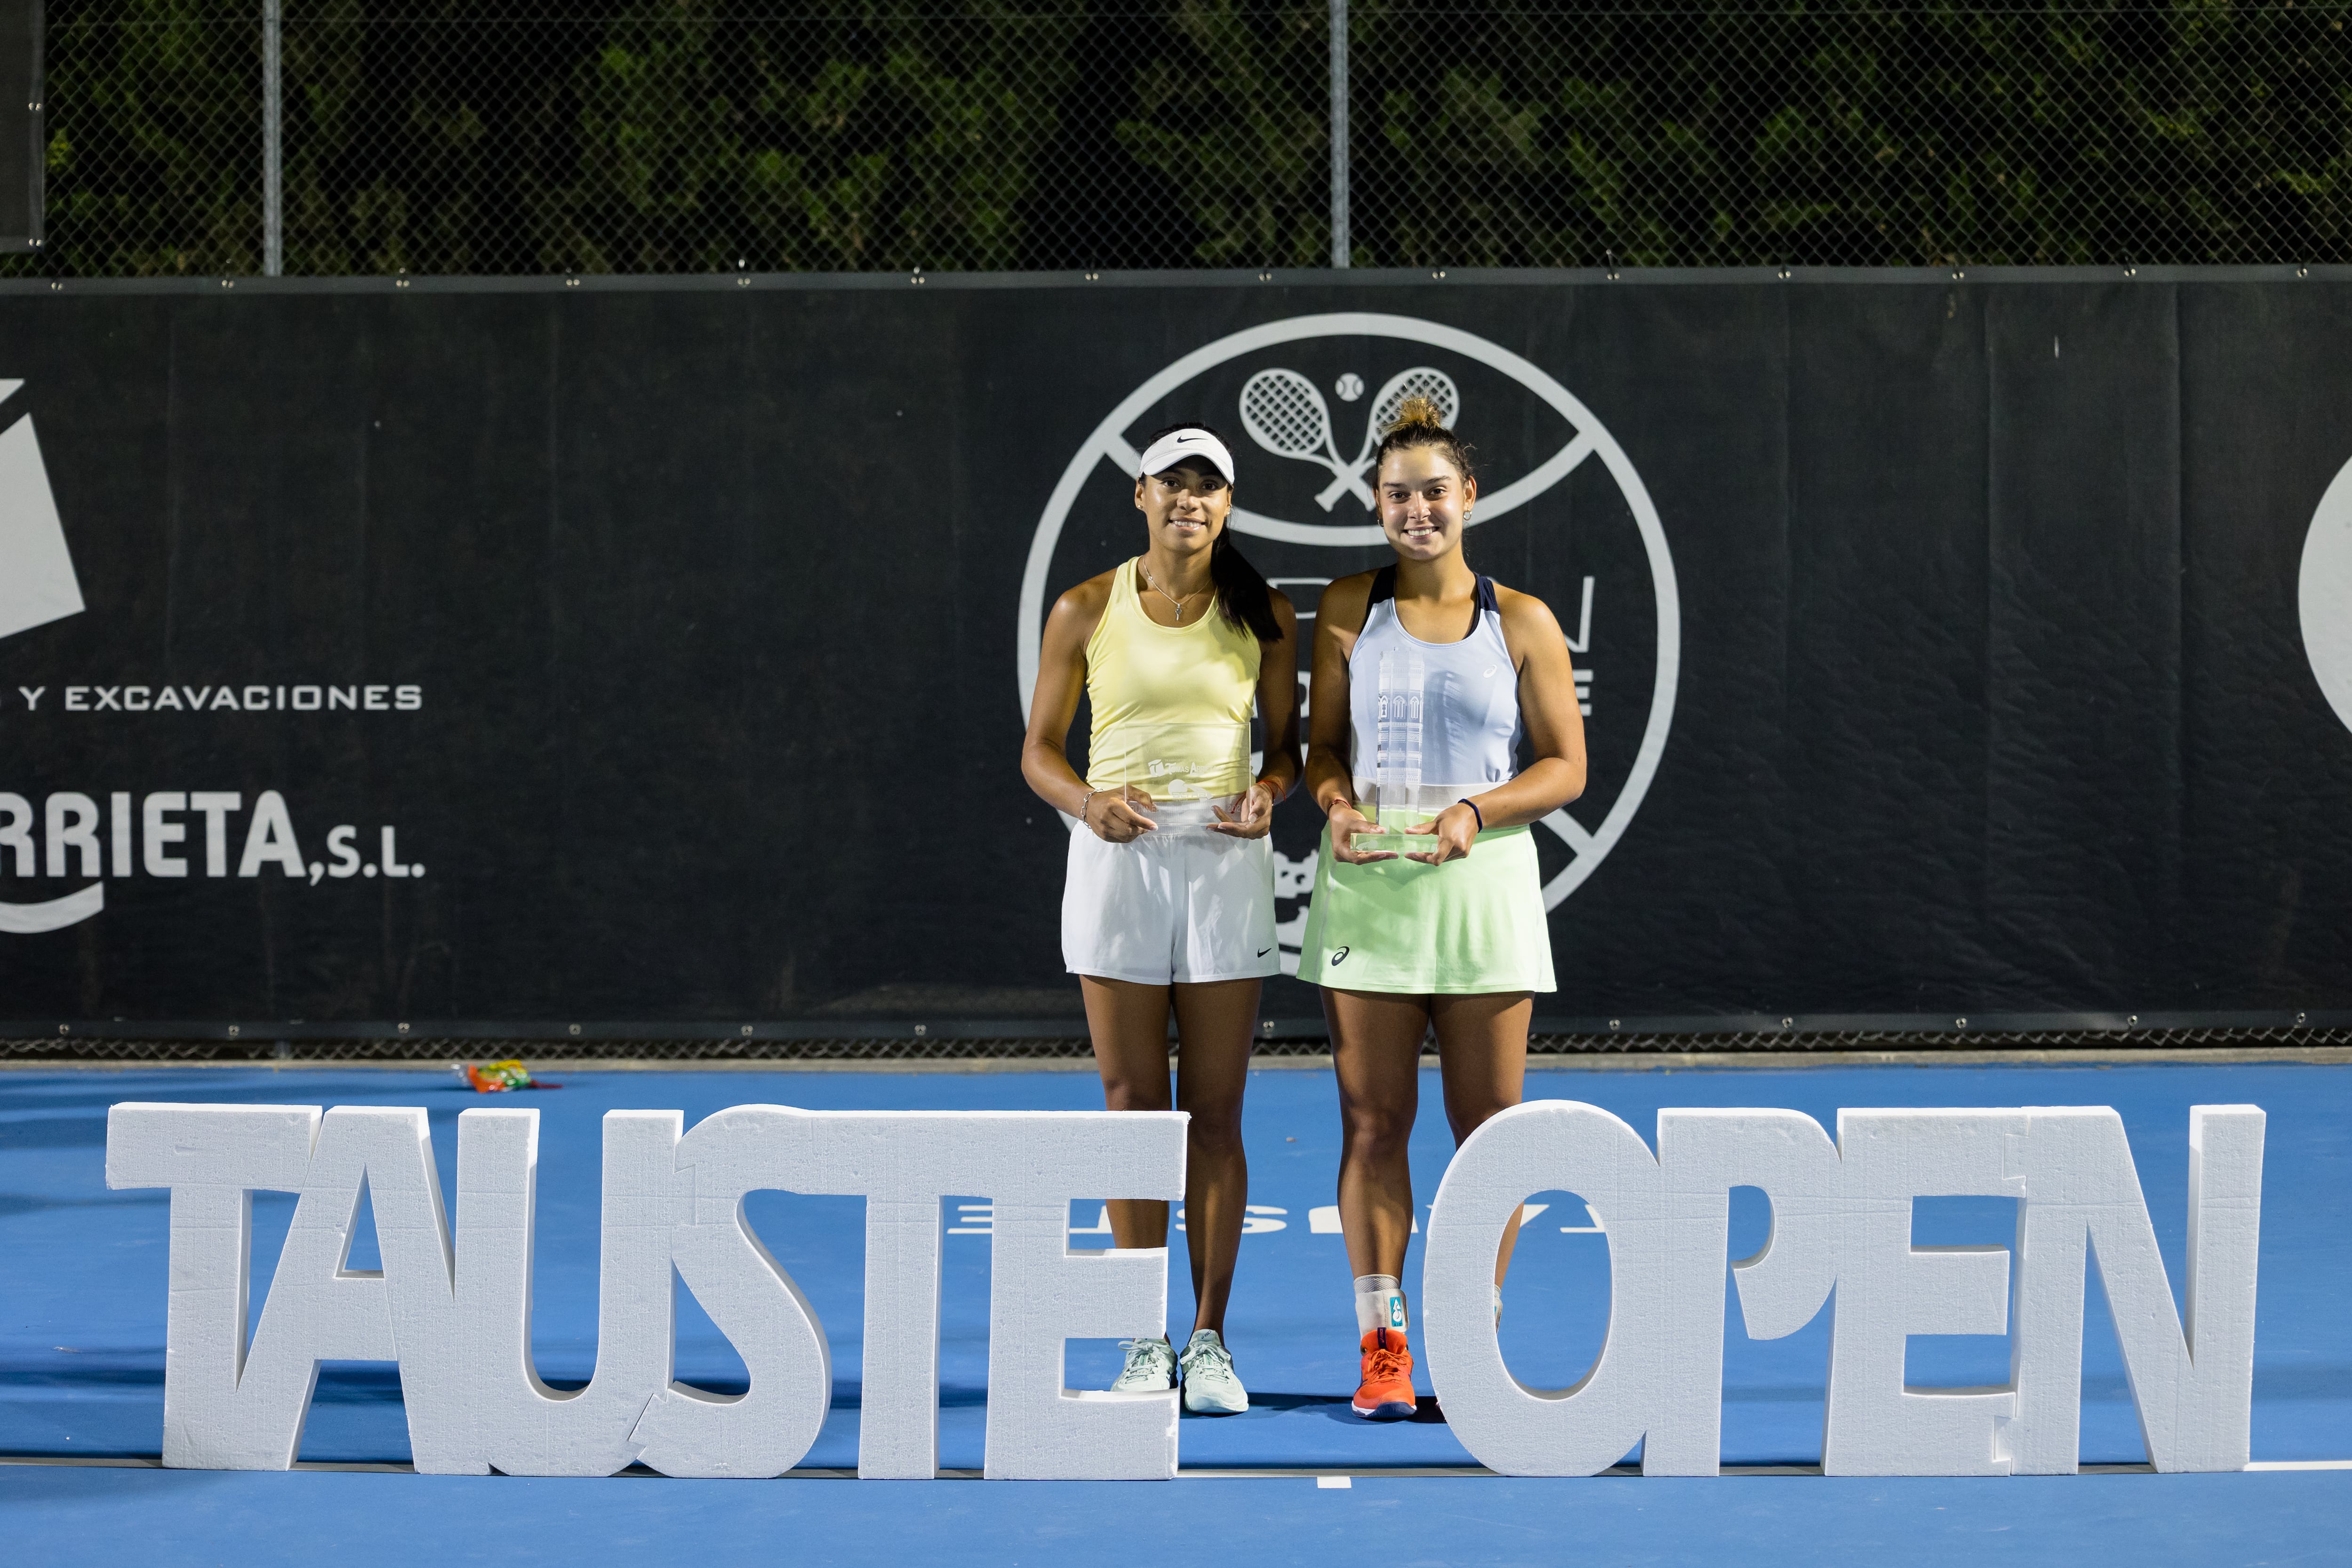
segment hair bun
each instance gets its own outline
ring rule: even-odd
[[[1395,416],[1387,428],[1388,433],[1420,427],[1433,432],[1443,432],[1446,429],[1442,408],[1433,399],[1423,395],[1414,395],[1405,398],[1399,406]]]
[[[1404,398],[1385,427],[1375,458],[1376,465],[1384,465],[1391,455],[1408,448],[1432,447],[1448,461],[1465,481],[1474,478],[1470,447],[1446,424],[1444,411],[1436,401],[1423,394]]]

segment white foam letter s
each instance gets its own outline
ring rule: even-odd
[[[793,1467],[814,1443],[830,1406],[830,1347],[812,1305],[746,1223],[741,1208],[748,1191],[792,1185],[790,1171],[806,1167],[806,1128],[778,1117],[779,1107],[740,1106],[716,1113],[688,1133],[677,1145],[671,1249],[679,1275],[746,1364],[750,1386],[742,1396],[721,1396],[674,1382],[647,1406],[634,1434],[646,1465],[674,1478],[773,1477]]]

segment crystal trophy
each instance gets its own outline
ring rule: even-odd
[[[1359,852],[1428,853],[1434,847],[1431,836],[1402,831],[1433,815],[1421,800],[1425,697],[1424,663],[1419,649],[1390,647],[1380,657],[1373,776],[1369,789],[1359,780],[1360,812],[1375,824],[1374,830],[1356,833],[1351,843]]]
[[[1155,821],[1154,832],[1208,833],[1211,825],[1235,814],[1253,780],[1248,724],[1223,722],[1196,724],[1140,724],[1123,727],[1109,760],[1110,789],[1139,813]]]

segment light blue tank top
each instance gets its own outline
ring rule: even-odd
[[[1352,771],[1360,804],[1425,814],[1512,779],[1523,729],[1513,667],[1492,579],[1480,574],[1475,584],[1476,618],[1470,634],[1457,643],[1423,643],[1402,628],[1395,600],[1395,567],[1381,568],[1373,580],[1367,615],[1349,660]]]

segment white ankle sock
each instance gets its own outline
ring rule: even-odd
[[[1360,1335],[1384,1327],[1396,1332],[1404,1332],[1408,1326],[1408,1312],[1405,1298],[1397,1278],[1382,1274],[1371,1274],[1354,1278],[1355,1300]]]

